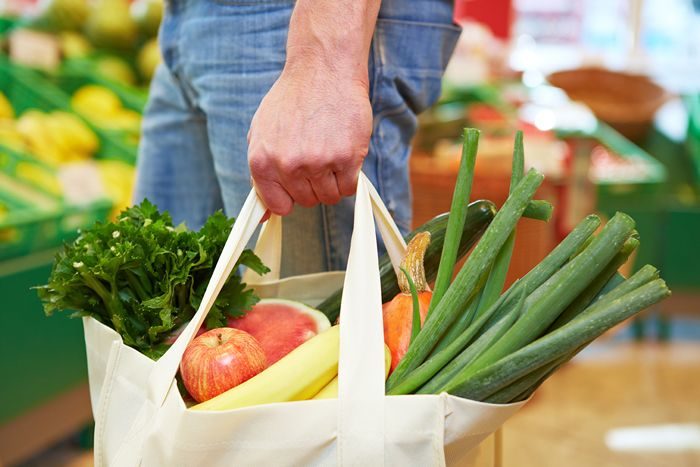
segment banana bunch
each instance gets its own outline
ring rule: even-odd
[[[15,121],[14,129],[23,139],[29,152],[42,161],[54,165],[74,161],[89,159],[99,147],[99,140],[89,127],[76,116],[66,112],[58,111],[47,113],[33,109],[25,112]]]
[[[339,325],[336,325],[305,342],[262,372],[241,384],[209,400],[191,407],[192,410],[228,410],[268,403],[333,398],[337,397],[338,387],[339,333]],[[391,358],[389,350],[385,345],[385,378],[391,365]]]
[[[140,133],[141,116],[138,112],[124,108],[120,99],[115,93],[104,87],[96,85],[85,85],[76,91],[71,98],[71,105],[74,110],[95,123],[95,125],[108,130],[117,130],[135,134]]]

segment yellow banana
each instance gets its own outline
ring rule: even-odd
[[[332,380],[315,395],[312,399],[318,400],[323,399],[328,399],[337,398],[338,394],[338,378],[337,376]],[[385,380],[388,376],[391,365],[391,354],[389,348],[385,344]]]
[[[331,381],[337,373],[339,345],[339,327],[336,325],[305,342],[262,372],[241,384],[207,401],[191,407],[192,410],[227,410],[256,405],[279,402],[305,400],[310,398]]]

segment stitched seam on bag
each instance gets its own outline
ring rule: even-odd
[[[98,467],[103,465],[103,458],[104,442],[101,441],[104,439],[104,434],[106,427],[106,414],[110,399],[117,369],[121,358],[121,344],[115,347],[117,354],[114,363],[108,376],[103,384],[103,391],[105,391],[104,398],[101,397],[100,417],[99,420],[101,420],[99,437],[97,433],[96,434],[95,439],[100,441],[102,445],[97,451],[99,455],[95,463]]]

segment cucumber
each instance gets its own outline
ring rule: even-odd
[[[462,235],[458,251],[458,258],[462,258],[478,239],[494,217],[496,213],[496,207],[491,201],[479,200],[469,204],[466,220],[462,231]],[[428,221],[410,233],[406,238],[407,243],[419,232],[431,232],[431,242],[427,249],[424,259],[424,265],[427,282],[435,280],[443,247],[449,214],[443,213]],[[395,272],[387,254],[380,258],[380,272],[382,295],[382,302],[386,303],[395,297],[400,291]],[[342,289],[341,287],[316,308],[322,311],[332,323],[338,318],[342,296]]]

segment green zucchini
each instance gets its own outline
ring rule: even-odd
[[[462,258],[479,238],[496,214],[496,207],[491,201],[479,200],[469,204],[466,221],[462,231],[462,235],[458,251],[458,258]],[[442,251],[449,214],[443,213],[428,221],[410,233],[406,238],[407,242],[420,232],[431,232],[431,241],[426,251],[424,259],[424,265],[427,281],[432,282],[436,276]],[[394,269],[387,254],[381,257],[379,265],[382,291],[382,302],[386,303],[395,297],[400,291]],[[317,307],[322,312],[328,317],[331,322],[335,322],[339,315],[342,292],[342,288],[336,291]]]

